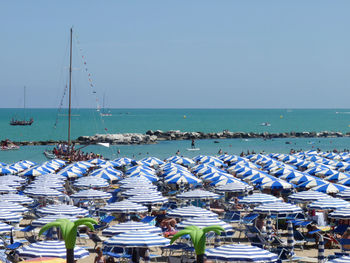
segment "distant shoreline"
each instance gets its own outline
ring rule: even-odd
[[[271,133],[265,132],[261,133],[253,132],[233,132],[226,130],[222,132],[213,132],[209,133],[199,132],[164,131],[159,130],[155,131],[149,130],[145,134],[137,133],[109,134],[97,134],[93,136],[81,136],[71,142],[78,145],[92,145],[100,143],[109,143],[112,145],[131,145],[154,144],[160,141],[193,140],[212,139],[262,139],[293,138],[329,138],[350,137],[350,132],[346,133],[330,131],[312,132],[302,131],[304,132],[289,132]],[[14,143],[20,146],[33,145],[54,145],[65,142],[62,140],[48,140],[44,141],[15,141]]]

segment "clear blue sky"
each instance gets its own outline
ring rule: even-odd
[[[57,107],[67,78],[69,29],[72,24],[78,38],[100,99],[106,93],[106,106],[118,108],[331,108],[350,108],[350,1],[295,0],[215,1],[198,0],[156,1],[149,0],[129,1],[77,1],[19,1],[13,0],[0,2],[0,75],[1,107],[21,107],[23,85],[27,86],[28,107]],[[77,107],[95,107],[95,102],[87,83],[87,76],[83,71],[82,62],[75,48],[73,105]]]

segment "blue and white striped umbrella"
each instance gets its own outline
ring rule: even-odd
[[[192,170],[192,172],[198,175],[201,175],[209,173],[218,172],[222,172],[224,171],[220,169],[214,166],[213,166],[206,164],[202,164],[194,167],[195,169]]]
[[[137,165],[139,166],[134,166],[126,170],[125,174],[131,174],[137,172],[144,171],[148,171],[150,173],[155,174],[155,170],[152,168],[148,166],[144,165]]]
[[[42,181],[34,181],[34,182],[28,185],[27,188],[27,189],[36,188],[47,189],[51,189],[59,191],[64,191],[64,188],[62,184],[58,182]]]
[[[44,188],[34,187],[36,188],[31,188],[24,190],[24,193],[34,198],[35,197],[59,197],[63,195],[62,193],[56,190],[49,188]]]
[[[185,157],[179,157],[179,158],[173,161],[171,161],[171,162],[182,165],[188,167],[194,165],[195,163],[192,159]]]
[[[328,263],[349,263],[350,261],[350,256],[344,256],[339,258],[338,258],[328,261]]]
[[[105,179],[92,176],[87,176],[89,177],[82,177],[77,180],[76,181],[74,184],[75,187],[82,188],[101,188],[105,188],[109,186],[109,183]]]
[[[208,159],[200,162],[203,164],[206,164],[217,167],[222,167],[224,164],[225,163],[221,160],[216,158],[214,159]]]
[[[35,201],[31,198],[24,195],[14,194],[5,194],[1,196],[1,200],[4,201],[20,204],[24,205],[25,204],[30,204],[34,202]]]
[[[314,209],[329,210],[333,210],[341,208],[350,207],[350,202],[346,201],[342,199],[336,198],[323,198],[325,199],[318,200],[311,203],[308,206],[309,209]]]
[[[90,189],[86,190],[83,190],[79,192],[75,193],[70,196],[72,199],[76,199],[91,200],[106,200],[111,198],[112,196],[112,194],[101,191]]]
[[[270,214],[268,213],[275,214],[292,214],[301,213],[303,212],[301,208],[295,205],[283,202],[274,202],[276,203],[272,203],[264,204],[260,205],[254,208],[254,212],[264,214]]]
[[[255,246],[246,245],[240,244],[229,244],[231,245],[226,245],[214,248],[206,249],[205,255],[207,259],[217,260],[230,262],[245,263],[251,262],[264,263],[270,263],[278,261],[278,255],[272,253],[268,251]]]
[[[260,188],[263,189],[277,189],[275,190],[282,189],[292,189],[294,187],[293,184],[287,182],[282,180],[278,180],[269,182],[266,183],[261,185]]]
[[[338,184],[345,186],[350,186],[350,178],[346,179],[344,179],[339,181]]]
[[[42,241],[34,243],[31,244],[23,247],[17,250],[19,255],[19,256],[27,258],[46,257],[53,257],[66,258],[66,250],[65,243],[62,241],[58,241],[49,240],[45,241]],[[74,249],[74,259],[76,260],[84,258],[88,256],[89,256],[89,252],[86,250],[77,246]]]
[[[21,184],[25,184],[27,180],[25,178],[15,175],[3,175],[5,176],[1,176],[0,179],[3,180],[8,181],[12,181],[17,182]]]
[[[143,177],[139,178],[141,177],[130,177],[126,178],[118,182],[121,184],[121,188],[122,187],[127,184],[136,184],[134,183],[138,184],[142,183],[151,185],[152,187],[152,183],[147,178]]]
[[[154,233],[152,233],[145,231],[129,231],[131,232],[122,233],[113,237],[109,239],[104,242],[104,245],[112,247],[114,246],[121,247],[153,247],[164,246],[169,245],[170,241],[169,239],[165,238],[164,237]]]
[[[62,205],[51,205],[37,209],[38,214],[45,215],[56,215],[58,214],[70,216],[86,216],[90,213],[85,209],[70,205],[66,205],[64,204]]]
[[[139,179],[140,178],[146,179],[151,182],[153,183],[157,182],[159,178],[156,175],[148,173],[142,172],[137,172],[139,173],[135,173],[129,176],[131,177],[135,177]]]
[[[316,201],[320,199],[329,198],[330,196],[324,193],[310,190],[308,191],[304,191],[295,193],[289,196],[288,195],[288,199],[294,201],[294,202],[303,203]]]
[[[347,189],[350,189],[349,187],[346,187],[338,184],[329,183],[319,186],[313,187],[312,190],[329,194],[334,194],[343,191]]]
[[[350,219],[350,207],[345,207],[347,208],[341,208],[337,209],[333,212],[329,213],[328,216],[329,218],[338,219]]]
[[[253,187],[245,183],[236,181],[225,185],[221,185],[215,188],[216,191],[219,192],[242,192],[249,191],[253,190]]]
[[[179,218],[188,218],[195,217],[206,216],[217,217],[218,215],[209,210],[194,206],[186,206],[188,207],[183,207],[177,208],[167,211],[167,215],[172,216]]]
[[[279,176],[279,178],[285,180],[289,182],[293,179],[300,176],[305,175],[305,173],[299,172],[301,171],[287,169],[283,168],[280,170],[279,171],[283,170],[283,174]],[[278,176],[278,172],[274,173],[270,173],[276,176]],[[307,173],[306,175],[308,175]]]
[[[123,173],[119,171],[118,170],[106,168],[102,168],[102,169],[95,170],[94,172],[89,175],[92,176],[105,179],[106,180],[112,182],[119,180],[120,180],[122,174]],[[118,171],[118,172],[115,172],[112,170],[116,170],[114,171]]]
[[[11,232],[11,229],[12,231],[14,227],[5,223],[1,222],[0,223],[0,233],[3,234],[1,233],[6,233]]]
[[[143,179],[148,181],[138,180],[140,181],[134,180],[134,182],[130,181],[130,183],[120,185],[120,189],[126,190],[129,189],[141,188],[145,189],[146,188],[151,189],[155,189],[158,187],[154,185],[147,179]],[[132,178],[138,179],[140,179],[136,177],[134,177]]]
[[[242,204],[253,205],[258,205],[268,203],[281,202],[281,200],[274,196],[268,194],[260,193],[252,193],[254,194],[250,195],[244,197],[240,200],[237,201]]]
[[[132,231],[146,231],[152,233],[158,234],[158,235],[162,234],[162,232],[161,228],[153,226],[152,225],[140,222],[129,221],[127,222],[121,223],[108,228],[102,231],[102,235],[109,237],[120,234],[121,233],[126,233]]]
[[[336,196],[348,201],[350,201],[350,190],[346,190],[344,191],[343,191],[337,194]]]
[[[100,208],[101,213],[102,212],[111,213],[141,213],[146,212],[148,211],[147,207],[144,206],[136,203],[131,202],[127,200],[124,200],[122,201],[109,204],[102,208]]]
[[[314,187],[323,185],[327,184],[327,181],[319,179],[313,179],[315,180],[311,180],[298,185],[296,187],[300,189],[310,189]]]
[[[178,193],[177,198],[184,199],[215,199],[219,197],[219,195],[212,192],[207,191],[198,189],[194,189],[196,190],[193,190],[179,194]]]
[[[195,217],[188,219],[185,220],[177,224],[178,229],[182,229],[188,226],[196,226],[201,228],[209,226],[219,226],[223,227],[225,231],[233,230],[232,229],[233,227],[225,222],[221,220],[216,217],[212,217],[200,216],[199,217]]]
[[[122,166],[120,162],[114,161],[105,161],[103,162],[98,164],[99,167],[106,168],[120,167]]]
[[[0,175],[2,175],[15,174],[16,172],[15,170],[10,168],[11,167],[0,167]]]
[[[41,227],[47,224],[48,223],[56,221],[58,219],[60,219],[65,218],[70,220],[73,221],[77,220],[79,218],[60,214],[55,214],[57,215],[50,215],[36,219],[33,221],[32,221],[31,225],[37,227]]]
[[[136,163],[136,161],[130,158],[126,157],[120,157],[122,158],[118,158],[113,161],[117,161],[121,163],[125,166],[129,165],[133,163]]]
[[[182,184],[180,183],[189,184],[198,184],[202,182],[202,180],[191,174],[179,173],[174,175],[164,177],[165,182],[168,184]]]
[[[90,162],[92,164],[97,164],[97,165],[101,164],[105,162],[105,160],[99,158],[95,158],[87,161]]]
[[[126,191],[121,193],[122,196],[130,197],[133,196],[140,194],[156,194],[160,195],[163,194],[155,189],[145,188],[135,188],[133,189],[126,190]]]
[[[161,160],[155,157],[146,157],[148,158],[144,158],[139,161],[145,164],[146,164],[151,167],[156,166],[158,166],[164,164],[164,161]]]
[[[350,178],[350,174],[338,172],[332,175],[327,176],[325,179],[325,180],[330,181],[335,181],[337,182],[342,180],[347,179],[349,180]]]
[[[51,171],[48,170],[44,168],[40,167],[36,167],[34,168],[33,168],[23,173],[23,175],[21,172],[21,175],[28,176],[36,176],[44,174],[47,174],[51,172]]]
[[[161,196],[163,195],[155,194],[139,194],[129,198],[128,201],[136,203],[138,203],[146,205],[156,204],[160,204],[168,202],[168,198]]]
[[[21,214],[12,212],[5,210],[0,210],[0,221],[8,222],[13,223],[19,223],[23,218]]]
[[[28,211],[28,208],[25,207],[19,204],[10,202],[9,202],[4,201],[0,202],[0,210],[2,210],[11,212],[15,213],[22,214]],[[1,199],[1,195],[0,197]]]
[[[0,185],[0,193],[13,193],[17,192],[17,189],[14,188],[6,185]]]
[[[317,177],[309,175],[303,175],[299,176],[290,180],[289,182],[295,184],[295,185],[299,185],[300,184],[311,180],[318,179]]]

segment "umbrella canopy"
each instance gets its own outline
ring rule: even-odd
[[[58,214],[56,215],[50,215],[36,219],[33,221],[32,221],[31,225],[37,227],[41,227],[47,224],[48,223],[56,221],[57,219],[61,219],[65,218],[70,220],[73,221],[77,220],[79,218],[75,217],[68,216],[66,215]]]
[[[340,192],[350,188],[337,184],[329,183],[319,186],[313,187],[312,190],[325,193],[332,194]]]
[[[102,212],[113,213],[141,213],[146,212],[148,211],[147,207],[144,206],[136,203],[131,202],[127,200],[122,201],[109,204],[102,208],[100,208],[101,213]]]
[[[314,187],[323,185],[327,184],[327,181],[318,179],[312,179],[314,180],[307,181],[298,185],[297,184],[297,188],[305,189],[309,189]]]
[[[331,198],[326,198],[319,200],[313,202],[308,205],[308,208],[311,209],[332,210],[333,210],[341,208],[350,207],[350,202],[343,200],[344,199],[335,198],[329,197]]]
[[[339,258],[338,258],[328,261],[328,263],[346,263],[350,262],[350,256],[344,256]]]
[[[108,168],[101,168],[103,169],[99,169],[90,174],[90,176],[94,176],[95,177],[104,179],[111,182],[115,181],[120,180],[120,177],[122,174],[123,173],[117,170]],[[115,170],[115,172],[113,171]]]
[[[6,185],[0,185],[0,193],[13,193],[17,192],[17,189],[14,188]]]
[[[70,197],[73,199],[94,200],[106,200],[111,198],[112,196],[112,194],[101,191],[90,189],[87,190],[83,190],[74,194],[73,193]]]
[[[199,207],[193,206],[186,206],[188,207],[183,207],[170,210],[167,213],[167,215],[176,217],[181,218],[188,218],[202,216],[208,216],[217,217],[218,215],[214,213],[213,212]]]
[[[254,208],[254,212],[264,214],[270,214],[268,213],[275,214],[292,214],[301,213],[303,212],[301,208],[295,205],[283,202],[277,202],[273,203],[263,204]]]
[[[1,196],[1,200],[4,201],[20,204],[30,204],[34,202],[35,201],[31,198],[24,195],[14,194],[5,194]]]
[[[302,203],[307,202],[312,202],[321,199],[325,198],[329,198],[330,196],[324,193],[310,190],[308,191],[304,191],[295,193],[289,196],[288,195],[288,199],[293,201],[296,202]]]
[[[19,223],[23,218],[21,214],[16,213],[5,210],[0,210],[0,221],[8,222],[13,223]]]
[[[189,173],[185,173],[181,172],[174,175],[169,175],[163,178],[167,184],[182,184],[180,183],[189,184],[198,184],[202,182],[202,180],[193,175]]]
[[[31,188],[24,190],[24,193],[28,195],[28,196],[35,197],[59,197],[63,195],[62,193],[56,190],[50,188],[38,187],[34,187],[36,188]]]
[[[168,202],[168,200],[167,198],[162,196],[162,195],[157,194],[153,194],[149,193],[150,194],[140,194],[133,196],[128,199],[131,202],[138,203],[148,205],[155,204],[159,204],[163,203]]]
[[[272,253],[266,250],[253,246],[246,245],[240,244],[229,244],[231,245],[226,245],[214,248],[207,249],[205,254],[208,260],[209,259],[236,262],[241,262],[243,263],[250,262],[267,263],[278,262],[278,255]]]
[[[242,182],[243,183],[241,183],[237,181],[236,182],[228,183],[230,184],[221,185],[215,188],[216,191],[221,192],[241,192],[250,191],[254,189],[253,187],[249,185]]]
[[[86,177],[82,177],[78,179],[74,185],[77,187],[82,188],[87,187],[100,188],[104,188],[109,186],[109,184],[106,179],[96,177],[94,176],[90,176]]]
[[[219,195],[208,191],[197,189],[195,190],[193,190],[179,194],[178,193],[177,198],[186,199],[214,199],[219,197]]]
[[[1,233],[6,233],[11,232],[11,229],[12,231],[14,227],[5,223],[1,222],[0,223],[0,233],[3,234]]]
[[[0,210],[2,210],[17,213],[21,214],[27,212],[28,210],[28,208],[22,206],[22,205],[10,202],[6,202],[6,201],[4,202],[0,202]]]
[[[275,181],[271,181],[261,185],[261,189],[290,189],[294,187],[293,184],[287,182],[282,180],[277,180]]]
[[[348,201],[350,201],[350,190],[346,190],[344,191],[343,191],[337,194],[336,196]]]
[[[86,216],[90,213],[86,210],[75,206],[69,205],[48,205],[50,206],[43,207],[38,209],[37,212],[42,215],[56,215],[58,214],[70,216]]]
[[[274,196],[268,194],[258,193],[252,193],[254,194],[250,195],[244,197],[240,200],[237,201],[242,204],[253,205],[257,205],[266,203],[281,202],[281,200]]]
[[[22,257],[30,258],[41,257],[55,257],[66,258],[66,250],[65,243],[62,241],[52,241],[46,240],[48,241],[42,241],[31,244],[27,246],[25,246],[17,250],[19,255]],[[88,256],[89,256],[89,252],[86,250],[82,248],[76,246],[74,249],[74,257],[76,260],[84,258]]]
[[[124,233],[132,231],[146,231],[151,233],[162,234],[162,230],[158,227],[152,226],[152,225],[140,222],[129,221],[127,222],[121,223],[108,228],[102,231],[102,235],[107,236],[113,236],[122,233]]]
[[[142,188],[136,188],[132,189],[129,189],[121,193],[122,196],[127,196],[129,197],[134,196],[140,194],[156,194],[161,195],[161,192],[157,191],[156,189]]]
[[[146,231],[129,231],[131,232],[122,233],[109,239],[104,242],[104,245],[108,246],[129,247],[151,247],[164,246],[169,245],[170,241],[170,240],[163,237],[157,234],[148,232]]]
[[[345,207],[347,208],[342,208],[338,209],[333,212],[329,213],[328,216],[329,218],[338,219],[350,219],[350,207]]]
[[[216,217],[200,216],[199,217],[195,217],[185,220],[178,224],[177,225],[178,228],[181,229],[186,228],[184,227],[193,225],[201,228],[209,226],[220,226],[224,228],[226,230],[224,231],[232,230],[232,226],[221,220]]]

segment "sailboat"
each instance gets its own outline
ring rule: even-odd
[[[112,115],[109,111],[107,112],[105,108],[105,95],[104,93],[103,100],[103,107],[100,113],[100,116],[105,117],[112,116]]]
[[[82,146],[80,149],[74,149],[74,145],[71,145],[71,115],[72,117],[71,108],[71,101],[72,79],[72,50],[73,52],[72,44],[73,34],[73,30],[71,27],[70,32],[70,53],[69,76],[69,86],[68,95],[69,99],[68,108],[68,138],[67,143],[61,143],[56,146],[53,150],[44,151],[44,155],[49,159],[53,159],[57,158],[61,159],[65,159],[69,161],[86,160],[96,158],[97,155],[93,154],[85,154],[79,150],[89,145]],[[109,148],[109,143],[108,146]]]
[[[26,93],[26,87],[24,87],[24,107],[23,105],[24,111],[24,119],[22,120],[15,119],[13,116],[10,122],[10,125],[15,126],[26,126],[31,125],[34,121],[34,119],[33,118],[29,118],[31,119],[27,121],[26,118],[26,114],[25,116],[26,110],[26,99],[25,101]]]

